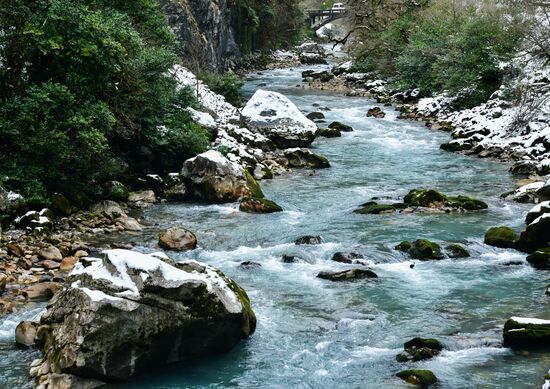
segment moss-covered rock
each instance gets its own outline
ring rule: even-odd
[[[239,208],[242,212],[253,213],[271,213],[284,211],[279,205],[272,201],[264,198],[245,197],[241,200]]]
[[[414,347],[423,347],[441,351],[444,347],[442,343],[436,339],[432,338],[424,338],[416,337],[409,341],[404,344],[404,348],[406,349]]]
[[[65,196],[59,193],[55,193],[50,200],[50,209],[56,214],[62,216],[70,216],[72,213],[72,207],[71,205]]]
[[[336,121],[329,124],[328,128],[334,129],[343,132],[351,132],[353,131],[353,127],[342,123],[337,121]]]
[[[485,234],[484,243],[494,247],[505,248],[511,248],[515,247],[518,237],[515,231],[508,227],[503,226],[499,227],[493,227],[488,230]]]
[[[445,208],[443,207],[469,211],[480,210],[488,208],[488,206],[485,202],[471,198],[471,197],[461,195],[455,196],[448,196],[434,189],[412,189],[404,198],[404,203],[410,206],[415,206],[433,208]]]
[[[245,169],[244,171],[244,175],[246,180],[246,185],[250,192],[250,197],[257,198],[263,198],[264,194],[261,188],[261,187],[254,177]]]
[[[308,149],[302,148],[286,149],[283,155],[288,161],[289,167],[302,168],[329,168],[330,166],[328,159],[323,156],[316,154],[312,152]]]
[[[327,128],[325,129],[319,129],[319,131],[317,133],[318,136],[329,138],[333,138],[340,137],[342,136],[341,131],[340,131],[336,129]]]
[[[445,247],[449,257],[452,258],[465,258],[470,257],[470,253],[462,246],[458,244],[450,244]]]
[[[548,348],[550,345],[550,320],[546,320],[526,318],[513,317],[506,321],[503,331],[504,344],[509,347],[514,349],[531,348]]]
[[[368,278],[377,278],[378,276],[373,271],[366,269],[349,269],[351,270],[339,271],[341,272],[323,271],[318,273],[317,277],[323,279],[333,281],[348,281],[361,279]]]
[[[412,189],[404,198],[404,203],[413,206],[431,207],[435,204],[443,205],[447,197],[435,189]]]
[[[407,382],[411,384],[418,385],[422,387],[428,387],[434,385],[437,381],[437,379],[433,372],[429,370],[405,370],[396,374],[396,376]]]
[[[399,362],[407,362],[412,361],[414,362],[422,360],[429,359],[439,354],[443,348],[443,344],[435,339],[427,338],[418,338],[418,337],[409,341],[404,344],[404,352],[397,355],[395,359]]]
[[[527,261],[534,267],[538,269],[550,269],[550,247],[546,247],[548,248],[539,249],[527,256]]]
[[[110,181],[104,184],[104,198],[115,201],[120,201],[124,202],[128,200],[129,194],[129,190],[125,185],[120,182],[116,181]]]
[[[438,260],[444,258],[442,253],[441,248],[438,244],[425,239],[419,239],[411,243],[407,241],[402,241],[395,249],[402,251],[407,252],[412,258],[422,260],[431,260],[433,259]]]
[[[395,206],[387,204],[379,204],[375,202],[369,202],[364,204],[358,209],[353,212],[360,214],[386,214],[395,212],[396,210]]]

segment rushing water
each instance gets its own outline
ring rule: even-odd
[[[311,149],[329,158],[333,167],[322,171],[301,170],[261,183],[266,195],[286,209],[279,214],[259,215],[240,213],[236,205],[166,204],[147,209],[143,217],[158,228],[181,223],[197,233],[201,248],[185,254],[171,254],[175,258],[193,258],[217,266],[247,289],[259,322],[255,335],[227,354],[172,367],[121,386],[127,389],[228,387],[303,388],[390,388],[407,387],[394,373],[407,368],[430,368],[439,379],[441,388],[534,388],[550,366],[550,355],[540,353],[516,354],[502,346],[502,325],[511,315],[550,317],[545,291],[548,273],[534,270],[525,261],[525,256],[512,250],[495,249],[482,243],[486,228],[504,223],[520,229],[528,206],[503,201],[498,195],[515,187],[505,164],[441,151],[438,146],[448,139],[448,134],[431,131],[419,123],[399,120],[391,107],[381,107],[388,113],[384,120],[366,118],[366,111],[375,104],[372,100],[303,89],[299,68],[265,72],[253,76],[245,86],[248,97],[259,87],[284,93],[305,113],[327,107],[327,122],[338,120],[354,126],[355,131],[334,139],[317,139]],[[466,194],[486,201],[490,208],[485,212],[462,214],[357,215],[351,212],[359,205],[375,197],[399,201],[410,189],[434,187],[448,194]],[[402,240],[420,238],[463,243],[472,253],[471,259],[419,262],[411,269],[411,261],[392,248]],[[379,279],[336,284],[316,278],[318,271],[352,268],[329,260],[335,251],[357,251],[369,258]],[[425,362],[406,364],[395,362],[395,355],[401,351],[404,342],[415,336],[438,338],[448,347],[441,355]],[[0,378],[19,383],[32,353],[17,351],[10,345],[13,337],[0,331],[2,364]],[[299,236],[318,233],[325,241],[319,246],[295,246],[292,242]],[[154,250],[156,234],[135,236],[142,250]],[[238,265],[247,259],[263,264],[259,269],[243,269]],[[284,253],[304,258],[299,263],[287,264],[280,260]]]

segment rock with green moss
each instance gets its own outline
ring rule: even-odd
[[[353,212],[360,214],[390,214],[396,212],[396,207],[392,205],[388,204],[379,204],[373,201],[364,204]]]
[[[541,348],[548,349],[550,346],[550,320],[532,318],[512,317],[506,321],[503,330],[503,337],[505,346],[515,349]]]
[[[180,361],[192,360],[229,350],[255,331],[256,319],[246,292],[238,285],[214,267],[194,261],[175,262],[162,253],[146,254],[125,250],[107,250],[99,258],[86,258],[86,265],[78,262],[70,276],[70,286],[55,295],[48,305],[46,313],[41,317],[37,333],[37,345],[42,352],[42,362],[34,365],[30,372],[37,382],[47,382],[62,375],[74,375],[75,379],[97,380],[109,383],[127,380],[140,373]],[[57,372],[56,377],[48,376],[49,371]]]
[[[488,230],[485,234],[484,243],[491,246],[502,248],[511,248],[515,247],[518,237],[515,231],[508,227],[503,226],[499,227],[493,227]]]
[[[448,196],[434,189],[412,189],[404,198],[404,203],[410,206],[433,208],[448,210],[460,210],[469,211],[482,210],[488,208],[488,206],[485,202],[461,195],[455,196]]]
[[[129,194],[129,190],[125,185],[118,181],[110,181],[104,184],[104,197],[107,199],[120,202],[124,202],[128,200]]]
[[[526,260],[534,267],[538,269],[550,269],[550,247],[539,249],[527,256]]]
[[[316,154],[305,148],[294,148],[285,150],[283,155],[288,161],[290,167],[301,168],[329,168],[330,166],[328,159],[320,155]]]
[[[443,344],[436,339],[426,338],[418,338],[418,337],[409,341],[404,344],[404,352],[397,355],[395,359],[399,362],[407,362],[411,361],[414,362],[422,360],[429,359],[439,354],[443,348]]]
[[[340,131],[336,129],[327,128],[325,129],[319,129],[318,133],[318,136],[329,138],[333,138],[340,137],[342,136],[341,131]]]
[[[395,375],[410,384],[417,385],[424,388],[429,387],[437,383],[437,379],[433,372],[429,370],[413,370],[405,370],[398,373]]]
[[[72,213],[72,207],[66,197],[59,193],[55,193],[50,200],[50,209],[56,214],[60,216],[70,216]]]
[[[450,244],[445,247],[446,252],[447,252],[449,257],[452,258],[465,258],[470,257],[470,254],[468,250],[467,250],[462,246],[458,244]]]
[[[210,150],[185,161],[182,170],[181,177],[185,184],[187,196],[200,200],[209,202],[218,203],[233,202],[247,196],[259,198],[264,197],[259,185],[249,172],[244,169],[238,164],[229,160],[218,151]]]
[[[422,260],[439,260],[444,258],[444,257],[441,251],[441,247],[438,244],[425,239],[419,239],[411,243],[407,241],[401,242],[396,248],[397,250],[407,252],[412,258]]]
[[[323,271],[318,273],[317,277],[323,279],[333,281],[349,281],[362,279],[369,278],[378,278],[377,274],[370,270],[366,269],[349,269],[349,270],[333,272],[334,271]]]
[[[337,121],[334,121],[328,125],[328,128],[337,130],[341,132],[350,132],[354,131],[353,127],[342,123]]]
[[[240,205],[239,207],[240,211],[250,213],[272,213],[284,211],[281,207],[273,201],[263,198],[245,197],[240,201]]]

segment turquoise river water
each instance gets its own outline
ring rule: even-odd
[[[431,369],[439,379],[438,388],[539,388],[550,365],[550,354],[539,352],[517,354],[502,346],[502,325],[511,315],[550,318],[550,306],[544,292],[549,273],[535,270],[525,262],[525,256],[513,250],[496,249],[483,244],[483,233],[491,226],[505,224],[520,229],[529,206],[503,201],[499,195],[516,187],[506,164],[442,151],[438,148],[450,135],[429,130],[421,123],[399,120],[391,107],[381,107],[388,113],[385,119],[366,118],[366,110],[377,104],[371,100],[302,88],[301,68],[268,71],[251,76],[244,89],[248,97],[259,87],[283,93],[305,113],[327,107],[327,123],[336,119],[353,126],[355,131],[334,139],[317,138],[311,150],[326,156],[333,166],[328,170],[301,170],[261,183],[267,197],[282,205],[284,213],[259,215],[239,213],[237,204],[218,205],[178,204],[157,205],[144,211],[143,218],[157,229],[180,223],[197,233],[200,248],[192,252],[171,255],[175,258],[193,258],[218,267],[247,289],[259,322],[255,334],[227,354],[171,367],[117,387],[121,389],[214,388],[407,388],[394,374],[407,368]],[[398,201],[412,188],[433,187],[449,194],[465,194],[488,202],[488,211],[465,214],[360,215],[352,213],[357,206],[375,197]],[[19,320],[35,317],[41,311],[39,306],[0,320],[0,388],[29,387],[26,369],[37,353],[13,347],[13,330]],[[419,262],[411,269],[411,260],[392,248],[401,241],[422,238],[462,244],[473,254],[469,259]],[[316,278],[318,271],[346,269],[352,267],[329,260],[336,251],[357,251],[369,258],[379,279],[336,284]],[[403,348],[403,343],[415,336],[434,337],[446,344],[446,350],[431,360],[407,364],[396,362],[395,357]],[[155,251],[156,232],[134,237],[140,250]],[[313,246],[296,246],[291,242],[305,234],[321,235],[324,243]],[[262,263],[262,268],[244,269],[238,266],[245,259]],[[282,254],[297,255],[305,260],[288,264],[281,261]]]

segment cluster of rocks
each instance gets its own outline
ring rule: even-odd
[[[425,239],[419,239],[412,242],[404,241],[399,244],[394,248],[397,250],[406,253],[413,259],[417,259],[422,261],[431,260],[440,260],[446,257],[454,259],[470,257],[470,253],[462,245],[454,243],[446,245],[444,251],[439,244]]]
[[[410,362],[416,362],[430,359],[440,354],[444,347],[442,343],[435,339],[427,338],[420,338],[416,337],[404,344],[404,351],[396,356],[397,362],[405,363]],[[431,370],[411,369],[407,369],[397,373],[396,376],[409,383],[421,387],[429,387],[437,383],[437,379]]]
[[[412,189],[404,198],[402,203],[380,204],[375,201],[370,201],[361,205],[362,206],[353,212],[360,214],[371,214],[376,215],[385,214],[404,213],[423,212],[436,213],[443,212],[447,213],[452,212],[458,212],[477,211],[487,209],[488,205],[484,202],[470,197],[461,195],[455,196],[448,196],[434,189]]]

